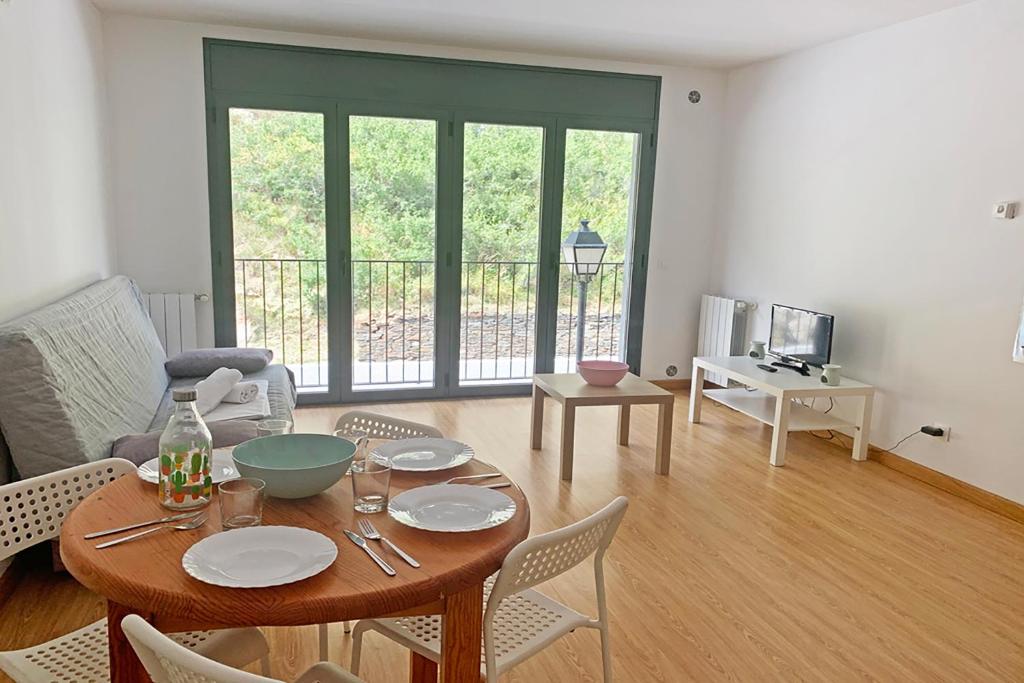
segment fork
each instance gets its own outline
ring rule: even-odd
[[[185,523],[177,525],[166,525],[155,527],[150,529],[117,539],[96,545],[95,548],[100,549],[110,547],[125,542],[131,541],[156,532],[161,530],[170,529],[178,531],[190,530],[194,530],[204,525],[208,518],[208,514],[203,514],[198,517]]]
[[[381,535],[374,525],[368,519],[359,519],[357,522],[358,527],[365,537],[382,543],[402,558],[406,562],[413,567],[419,568],[421,564],[389,540]]]

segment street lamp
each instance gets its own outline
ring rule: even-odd
[[[580,222],[580,227],[570,233],[562,244],[564,259],[579,283],[579,292],[577,312],[576,351],[577,364],[582,360],[583,352],[588,283],[599,271],[607,246],[596,231],[589,229],[589,220],[583,218]]]

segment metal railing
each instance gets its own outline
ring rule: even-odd
[[[273,259],[235,258],[236,339],[240,346],[259,346],[272,349],[275,359],[294,370],[297,385],[302,388],[327,387],[327,343],[326,261],[314,259]]]
[[[362,388],[433,386],[435,347],[435,266],[432,260],[353,260],[352,264],[353,306],[352,339],[353,387]],[[235,258],[237,340],[244,346],[261,346],[273,349],[276,359],[293,369],[299,387],[306,390],[326,387],[328,374],[326,261],[314,259],[271,259]],[[537,263],[532,261],[463,262],[460,298],[459,379],[462,384],[516,383],[531,379],[535,362]],[[621,354],[625,263],[605,263],[589,285],[585,351],[587,358],[619,358]],[[577,284],[564,264],[560,270],[556,330],[556,372],[574,369]]]

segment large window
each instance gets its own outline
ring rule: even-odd
[[[585,218],[610,245],[603,266],[588,288],[584,357],[624,359],[639,369],[659,85],[654,77],[367,54],[209,40],[205,41],[216,337],[219,345],[267,346],[294,371],[303,402],[524,392],[534,372],[573,371],[579,288],[560,259],[560,241]]]

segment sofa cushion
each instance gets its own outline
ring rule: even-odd
[[[134,283],[126,277],[117,276],[94,284],[42,309],[0,325],[0,374],[4,385],[0,395],[0,424],[18,474],[25,478],[108,457],[112,443],[119,435],[146,431],[165,393],[168,380],[163,364],[166,357]]]
[[[273,360],[273,353],[270,349],[254,348],[240,348],[226,347],[224,348],[205,348],[181,352],[165,362],[165,369],[172,378],[205,378],[221,367],[238,370],[244,374],[258,372],[264,369]]]
[[[157,457],[159,448],[159,441],[162,431],[154,431],[143,434],[134,434],[123,436],[114,442],[111,453],[111,457],[127,459],[138,466],[151,459]],[[257,437],[256,421],[247,420],[228,420],[208,424],[211,434],[214,448],[233,446]]]

